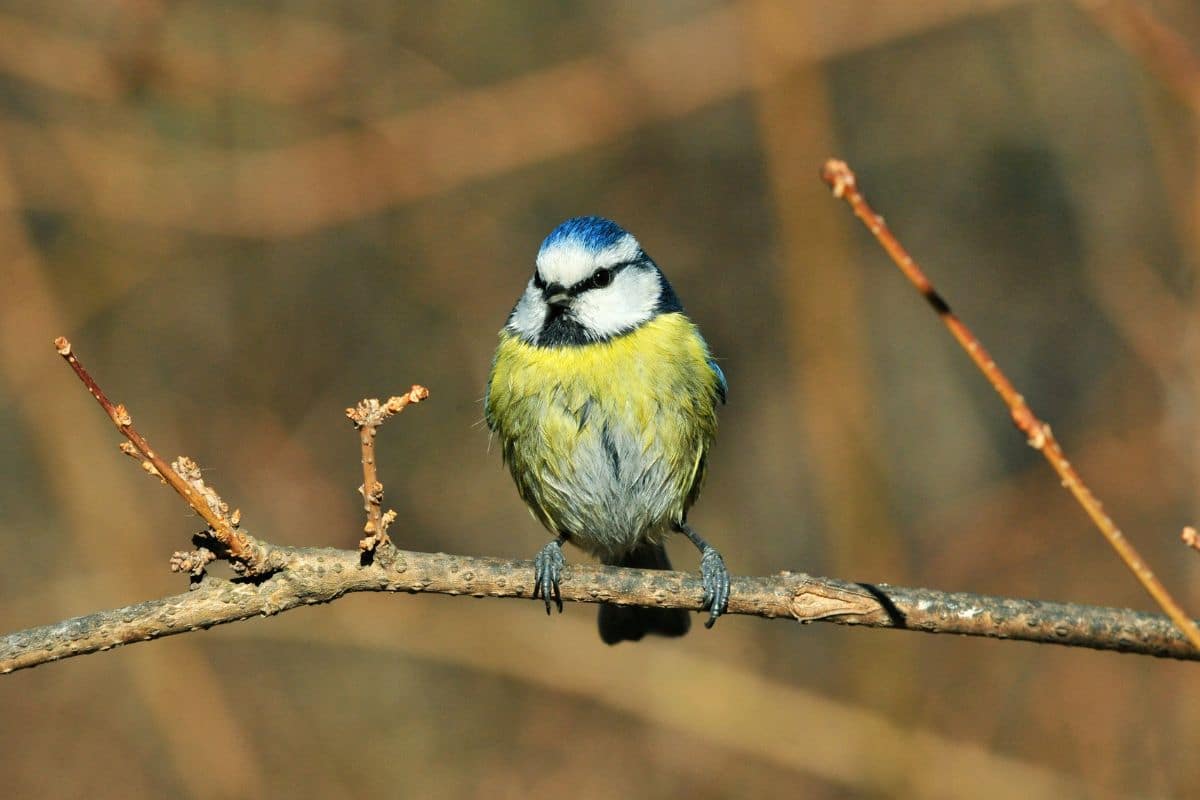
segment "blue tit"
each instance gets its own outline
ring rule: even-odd
[[[541,244],[532,276],[501,330],[485,397],[485,420],[497,438],[520,495],[535,518],[556,536],[535,558],[535,597],[542,596],[549,614],[552,598],[562,612],[559,581],[565,564],[561,546],[569,541],[610,565],[662,570],[671,569],[663,543],[670,532],[682,532],[699,549],[709,628],[727,608],[730,580],[722,556],[687,524],[687,513],[700,493],[716,428],[716,407],[727,397],[726,379],[665,276],[632,235],[613,222],[599,217],[579,217],[562,222]],[[680,637],[691,623],[686,610],[601,605],[599,617],[600,637],[610,644],[654,634]]]

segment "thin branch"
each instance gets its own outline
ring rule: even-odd
[[[968,327],[954,314],[913,258],[899,242],[881,217],[872,209],[858,189],[856,176],[844,161],[829,159],[823,167],[822,178],[832,189],[836,198],[844,199],[908,279],[927,301],[1006,404],[1018,429],[1026,436],[1030,446],[1040,451],[1061,479],[1063,487],[1069,490],[1136,578],[1196,648],[1200,648],[1200,629],[1171,595],[1133,545],[1117,527],[1068,460],[1048,425],[1036,417],[1023,398]]]
[[[350,592],[382,591],[533,599],[533,562],[392,550],[393,557],[363,565],[356,550],[274,547],[272,555],[284,567],[263,581],[226,580],[208,576],[187,593],[0,636],[0,674],[54,661],[259,616],[271,616],[300,606],[330,602]],[[1165,617],[1128,610],[857,583],[785,572],[774,576],[733,578],[729,613],[755,616],[1047,643],[1200,661],[1200,649],[1191,646]],[[569,566],[560,584],[564,601],[702,610],[703,585],[697,575],[581,564]]]
[[[96,399],[121,434],[125,436],[132,447],[122,446],[122,451],[134,457],[141,457],[144,470],[173,488],[208,525],[208,533],[227,553],[229,558],[243,567],[248,574],[265,574],[274,568],[266,556],[266,548],[238,528],[241,515],[235,510],[231,515],[228,507],[213,489],[205,485],[198,466],[189,458],[182,456],[169,466],[134,427],[129,412],[123,404],[113,404],[76,356],[68,339],[60,336],[54,340],[55,349],[71,367],[92,396]]]
[[[365,554],[372,554],[381,546],[391,544],[386,530],[397,516],[393,510],[382,514],[383,485],[377,478],[374,441],[379,426],[389,418],[402,412],[407,405],[420,402],[429,397],[428,388],[414,384],[406,395],[392,397],[384,404],[375,399],[363,399],[355,408],[347,408],[345,413],[359,431],[364,482],[360,489],[367,518],[364,529],[367,535],[359,543],[360,551]]]

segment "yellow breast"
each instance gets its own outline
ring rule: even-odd
[[[634,331],[605,342],[579,346],[537,347],[503,331],[490,378],[486,406],[487,421],[503,445],[503,452],[521,494],[537,518],[555,532],[562,532],[598,555],[619,552],[647,536],[657,539],[671,521],[680,521],[697,494],[703,478],[705,458],[716,429],[717,378],[708,363],[710,352],[693,324],[681,313],[659,315]]]

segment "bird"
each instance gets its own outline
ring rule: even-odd
[[[726,402],[729,384],[696,325],[687,317],[675,290],[635,237],[612,220],[583,215],[563,221],[544,239],[536,256],[533,273],[499,333],[484,400],[485,421],[531,514],[555,537],[534,558],[534,598],[541,596],[550,615],[552,599],[562,613],[560,582],[565,565],[563,546],[568,541],[608,565],[661,570],[672,569],[664,545],[669,534],[682,533],[698,548],[708,628],[728,609],[730,578],[723,556],[688,524],[688,512],[700,494],[717,425],[717,406]],[[599,611],[599,630],[603,642],[639,641],[647,634],[682,636],[690,628],[690,615],[683,609],[647,608],[604,604]]]

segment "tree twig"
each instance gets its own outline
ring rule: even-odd
[[[394,558],[363,565],[358,551],[311,548],[273,547],[272,557],[283,567],[264,580],[226,580],[208,576],[186,593],[0,636],[0,674],[49,662],[259,616],[269,616],[301,606],[330,602],[350,592],[382,591],[533,599],[533,562],[392,550]],[[1165,617],[1128,610],[849,582],[794,573],[771,576],[733,578],[729,614],[1030,641],[1188,660],[1200,660],[1200,649],[1191,646]],[[579,564],[569,566],[560,584],[564,601],[702,610],[703,587],[698,575]]]
[[[182,456],[169,466],[134,427],[131,416],[123,404],[113,404],[76,356],[69,340],[60,336],[54,340],[55,349],[70,366],[122,435],[126,437],[133,450],[124,445],[121,450],[128,455],[142,458],[145,471],[173,488],[208,525],[207,534],[223,548],[223,554],[242,567],[247,574],[265,574],[274,568],[267,557],[267,548],[239,529],[240,515],[236,510],[232,512],[212,488],[205,485],[198,466],[189,458]]]
[[[836,198],[844,199],[908,279],[927,301],[1006,404],[1018,429],[1025,435],[1031,447],[1040,451],[1061,479],[1063,487],[1069,490],[1135,577],[1195,647],[1200,649],[1200,629],[1171,595],[1133,545],[1115,524],[1068,460],[1048,425],[1035,416],[1022,396],[971,331],[951,310],[913,258],[899,242],[881,217],[872,209],[858,189],[856,176],[844,161],[830,158],[823,167],[822,178],[832,189]]]
[[[385,404],[376,399],[364,399],[355,407],[346,409],[345,413],[359,431],[364,482],[360,488],[367,518],[364,528],[366,535],[359,543],[360,551],[366,555],[371,555],[380,547],[391,543],[386,531],[397,514],[393,511],[382,513],[383,486],[377,477],[374,441],[379,426],[389,418],[402,412],[407,405],[420,402],[430,396],[427,388],[414,384],[406,395],[391,397]]]

